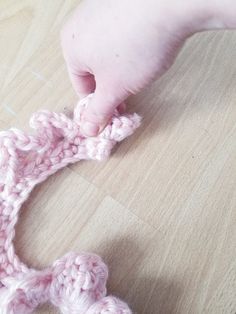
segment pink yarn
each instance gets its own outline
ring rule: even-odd
[[[49,301],[60,309],[61,313],[70,314],[128,314],[132,313],[127,305],[120,300],[112,296],[106,296],[106,283],[108,275],[107,267],[99,256],[92,254],[85,254],[78,255],[73,252],[56,261],[50,268],[40,271],[31,269],[21,262],[14,250],[13,241],[20,208],[22,204],[28,197],[35,185],[43,181],[49,176],[70,163],[76,162],[82,159],[88,159],[101,160],[108,157],[114,145],[133,133],[140,124],[140,117],[136,114],[120,116],[116,111],[110,123],[98,137],[90,138],[84,137],[80,132],[80,124],[81,112],[88,103],[92,95],[79,102],[75,110],[73,119],[68,118],[65,114],[42,111],[34,114],[30,121],[30,126],[37,131],[35,135],[29,135],[17,129],[12,129],[0,133],[0,314],[24,314],[31,313],[38,305]]]

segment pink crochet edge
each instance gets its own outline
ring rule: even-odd
[[[107,267],[99,256],[85,253],[80,255],[69,253],[57,261],[50,267],[41,271],[32,269],[23,264],[15,253],[13,242],[17,220],[22,203],[27,199],[33,188],[58,170],[69,164],[84,159],[101,160],[108,157],[114,145],[133,133],[140,124],[140,117],[136,114],[120,116],[116,111],[111,122],[99,136],[92,138],[83,137],[80,132],[80,122],[81,112],[92,96],[91,95],[79,102],[75,110],[73,119],[68,118],[65,114],[46,111],[41,111],[33,115],[30,121],[30,126],[37,131],[35,135],[30,135],[17,129],[12,129],[0,133],[0,314],[23,314],[32,313],[37,306],[45,302],[49,301],[60,309],[61,313],[68,314],[98,314],[102,313],[131,314],[129,307],[120,300],[112,296],[106,296],[106,283],[108,275]]]

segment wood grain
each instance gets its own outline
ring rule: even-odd
[[[23,207],[15,241],[17,252],[23,260],[33,267],[44,268],[54,260],[70,250],[95,252],[101,254],[110,267],[109,291],[127,300],[137,314],[201,313],[228,314],[236,313],[236,209],[236,87],[236,32],[210,32],[197,35],[189,40],[172,68],[165,76],[139,95],[129,98],[129,111],[136,111],[143,116],[143,124],[136,134],[120,145],[107,163],[82,162],[65,169],[34,190],[29,200]],[[59,40],[59,31],[68,14],[79,2],[74,0],[65,1],[1,0],[0,8],[0,129],[14,126],[26,129],[31,113],[42,108],[58,111],[73,107],[77,100],[69,82],[61,52]],[[55,308],[45,305],[38,310],[37,314],[56,313]]]

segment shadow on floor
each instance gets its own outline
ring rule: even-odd
[[[103,257],[109,268],[110,276],[108,283],[108,293],[116,296],[128,302],[133,311],[134,314],[173,314],[178,312],[178,306],[182,293],[182,286],[180,282],[170,278],[164,278],[156,266],[153,272],[150,264],[147,266],[147,250],[140,248],[134,239],[126,238],[122,238],[109,241],[104,249],[98,253]],[[153,275],[144,275],[148,273]],[[149,256],[152,252],[148,252]]]

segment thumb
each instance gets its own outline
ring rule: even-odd
[[[100,133],[109,122],[116,108],[118,108],[124,101],[128,97],[125,93],[117,95],[117,93],[112,94],[105,92],[98,88],[97,88],[88,106],[84,111],[82,115],[82,119],[81,128],[82,133],[87,136],[95,136]]]

